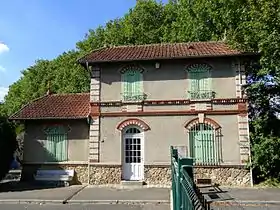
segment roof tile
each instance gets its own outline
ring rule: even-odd
[[[216,42],[212,41],[210,42],[201,42],[179,43],[153,44],[147,45],[133,45],[112,47],[106,48],[102,48],[95,50],[83,57],[79,59],[80,64],[86,62],[93,63],[110,62],[125,61],[148,60],[167,59],[197,57],[232,56],[241,55],[245,53],[231,48],[224,42],[220,41]]]
[[[78,93],[74,94],[54,94],[46,95],[33,101],[26,105],[20,110],[9,118],[10,119],[18,120],[37,119],[80,119],[85,118],[89,115],[90,107],[89,100],[90,102],[90,97],[89,93]]]

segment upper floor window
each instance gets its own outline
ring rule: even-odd
[[[145,99],[145,95],[143,92],[143,78],[142,69],[136,67],[130,66],[122,70],[122,100],[125,101],[141,101]]]
[[[212,90],[211,79],[211,68],[209,65],[203,64],[192,64],[194,65],[190,65],[187,69],[189,86],[188,95],[189,99],[210,99],[214,97],[214,94]]]

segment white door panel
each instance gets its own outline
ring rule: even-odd
[[[142,133],[134,133],[136,134],[131,133],[127,133],[123,135],[123,165],[122,178],[125,180],[143,180],[144,176],[143,155],[143,137]]]

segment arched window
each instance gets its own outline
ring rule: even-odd
[[[211,68],[209,65],[205,64],[194,64],[187,67],[188,78],[189,88],[188,93],[188,97],[191,99],[210,99],[214,97],[214,94],[212,90],[211,79]]]
[[[67,145],[67,132],[64,126],[51,126],[46,129],[45,128],[46,137],[46,141],[45,148],[47,151],[47,161],[54,162],[68,161],[67,160],[67,150],[68,152]]]
[[[141,132],[138,128],[132,127],[130,128],[128,128],[125,133],[128,134],[134,134],[141,133]]]
[[[122,100],[125,101],[141,101],[145,99],[145,96],[143,92],[143,78],[142,69],[133,66],[129,66],[122,70]]]
[[[193,125],[189,131],[189,136],[190,154],[194,159],[196,164],[201,165],[216,165],[220,163],[221,156],[220,153],[220,129],[214,129],[211,125],[203,123],[200,123]]]

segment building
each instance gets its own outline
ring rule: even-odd
[[[196,164],[195,169],[196,178],[206,178],[222,185],[250,185],[252,180],[250,171],[244,167],[250,159],[250,155],[247,104],[246,99],[242,93],[242,85],[246,83],[244,66],[243,62],[252,55],[232,49],[223,42],[195,42],[193,43],[161,44],[110,47],[95,50],[77,61],[91,74],[90,93],[57,95],[49,94],[30,103],[13,115],[9,119],[25,121],[26,131],[24,145],[24,177],[28,178],[39,168],[75,168],[78,182],[94,184],[117,184],[124,180],[143,181],[148,184],[170,184],[170,145],[186,146],[188,155],[194,158]]]

